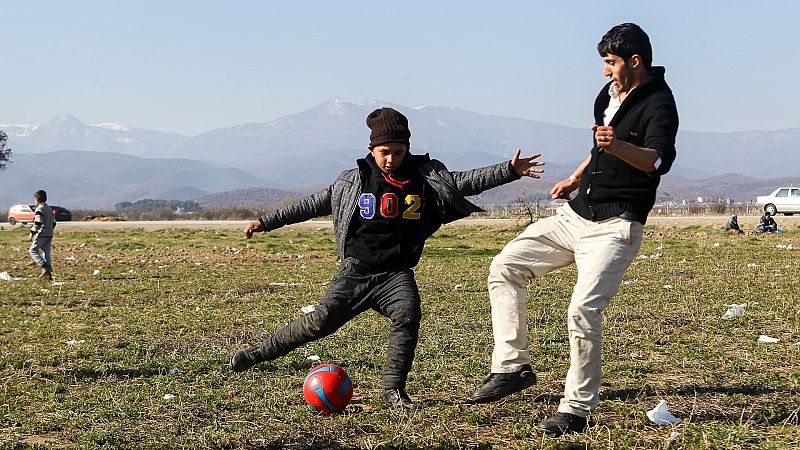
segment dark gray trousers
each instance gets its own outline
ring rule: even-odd
[[[276,331],[261,343],[261,353],[265,360],[271,360],[287,354],[292,350],[309,342],[320,339],[332,333],[359,314],[371,308],[391,320],[386,362],[384,369],[382,385],[384,389],[404,389],[414,356],[418,340],[421,317],[421,305],[419,293],[412,269],[380,272],[371,271],[356,259],[346,258],[332,279],[328,289],[314,311],[291,322]]]

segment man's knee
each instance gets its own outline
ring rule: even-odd
[[[494,281],[523,280],[527,281],[528,275],[513,266],[508,259],[502,253],[494,257],[490,265],[488,280],[490,283]]]
[[[602,310],[582,304],[575,305],[571,304],[568,308],[567,314],[568,316],[568,329],[571,334],[577,334],[579,337],[595,341],[599,340],[602,332]]]

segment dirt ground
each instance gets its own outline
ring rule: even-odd
[[[186,221],[134,221],[112,222],[62,222],[57,225],[57,231],[82,231],[99,230],[138,229],[151,230],[177,228],[243,229],[249,221],[212,221],[188,220]],[[683,228],[691,226],[712,227],[722,227],[728,221],[728,216],[650,216],[646,225],[671,228]],[[477,218],[459,220],[447,226],[482,225],[510,225],[516,223],[516,219],[487,219]],[[777,215],[776,220],[780,228],[791,229],[800,226],[800,215],[789,216]],[[739,216],[739,224],[745,231],[754,229],[758,223],[759,216]],[[291,226],[296,227],[331,227],[333,222],[324,220],[314,220]],[[1,223],[0,231],[17,229],[24,226],[20,224],[12,226],[7,223]]]

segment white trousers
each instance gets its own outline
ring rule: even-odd
[[[518,371],[522,365],[530,363],[526,312],[527,286],[529,280],[573,263],[577,266],[578,276],[567,312],[567,319],[570,347],[570,366],[566,378],[564,396],[557,410],[584,417],[591,413],[598,404],[601,372],[602,313],[620,286],[624,273],[635,257],[640,247],[643,230],[643,224],[616,217],[595,223],[580,217],[568,204],[559,208],[554,216],[533,223],[507,245],[492,261],[488,281],[495,346],[492,357],[492,373],[506,373]]]

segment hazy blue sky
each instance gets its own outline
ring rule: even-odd
[[[795,1],[547,1],[371,1],[303,2],[281,1],[84,1],[4,1],[0,16],[0,86],[0,123],[42,123],[61,113],[71,114],[88,123],[119,122],[135,127],[194,135],[213,129],[249,122],[263,122],[307,109],[334,97],[356,102],[374,98],[408,106],[437,105],[574,126],[589,126],[594,97],[605,81],[595,44],[611,26],[628,21],[639,23],[649,34],[654,48],[654,64],[667,66],[667,79],[676,94],[683,130],[717,131],[800,128],[800,4]]]

